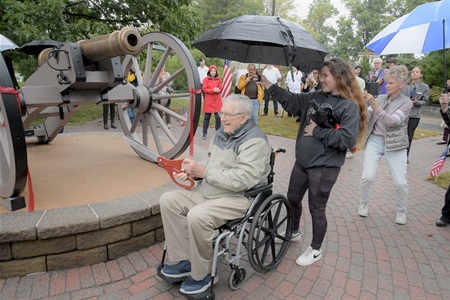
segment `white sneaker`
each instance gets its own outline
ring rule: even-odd
[[[312,248],[310,245],[307,250],[300,256],[296,259],[296,264],[302,266],[308,266],[321,259],[322,257],[322,249],[317,250]]]
[[[395,223],[401,225],[407,224],[406,223],[407,219],[406,214],[407,213],[398,213],[396,214]]]
[[[291,236],[291,242],[297,242],[301,240],[301,236],[300,232],[296,232],[298,233],[293,233]],[[278,244],[282,244],[283,242],[283,240],[277,237],[274,241]],[[280,235],[283,236],[285,235],[285,232],[280,232]]]
[[[171,129],[171,124],[167,124],[168,129]]]
[[[353,158],[353,153],[351,151],[347,150],[346,155],[347,156],[344,158],[349,159]]]
[[[368,215],[368,202],[361,202],[358,210],[358,214],[362,217],[367,217]]]

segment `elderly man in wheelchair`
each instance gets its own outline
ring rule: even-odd
[[[287,250],[290,239],[290,230],[285,229],[292,225],[292,214],[290,206],[285,197],[280,195],[271,195],[271,182],[273,175],[274,154],[283,150],[271,151],[267,137],[251,118],[252,102],[246,95],[231,95],[224,99],[220,115],[222,126],[211,140],[206,164],[202,165],[190,159],[183,159],[181,172],[172,176],[181,181],[191,178],[201,179],[193,189],[173,190],[162,195],[160,199],[160,207],[166,241],[162,262],[158,269],[159,276],[170,282],[182,282],[180,292],[191,298],[202,295],[207,298],[214,298],[213,285],[216,281],[217,255],[228,254],[228,259],[233,271],[230,280],[231,287],[240,287],[245,278],[245,270],[238,268],[240,253],[231,256],[228,248],[231,235],[239,235],[239,241],[243,241],[243,235],[249,236],[248,240],[243,242],[248,251],[251,265],[259,271],[265,271],[278,265]],[[275,257],[268,258],[266,263],[266,254],[275,252]],[[169,263],[164,263],[166,251],[169,257]],[[283,240],[281,245],[274,242],[275,238]],[[284,232],[280,234],[278,230],[280,226],[284,226]],[[263,201],[272,197],[272,202]],[[249,235],[258,232],[258,237]],[[254,221],[256,214],[258,220]],[[261,207],[261,202],[266,203]],[[274,252],[276,246],[278,250]]]

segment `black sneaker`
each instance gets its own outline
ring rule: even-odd
[[[189,276],[191,271],[191,262],[187,260],[184,260],[174,265],[166,265],[161,269],[161,273],[165,276],[171,278],[181,278]]]
[[[104,129],[106,130],[110,129],[109,128],[107,124],[104,124]]]

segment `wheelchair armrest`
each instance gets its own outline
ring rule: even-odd
[[[253,197],[265,191],[270,190],[272,189],[273,185],[271,184],[267,184],[263,185],[258,185],[250,189],[245,191],[244,196],[248,198]]]

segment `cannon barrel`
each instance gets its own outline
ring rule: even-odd
[[[88,64],[113,58],[117,56],[134,55],[138,54],[141,48],[141,37],[139,33],[135,28],[126,27],[120,30],[108,34],[91,39],[78,41],[85,63]],[[48,57],[48,53],[53,49],[49,48],[44,50],[39,54],[38,61],[39,66],[46,62]]]

